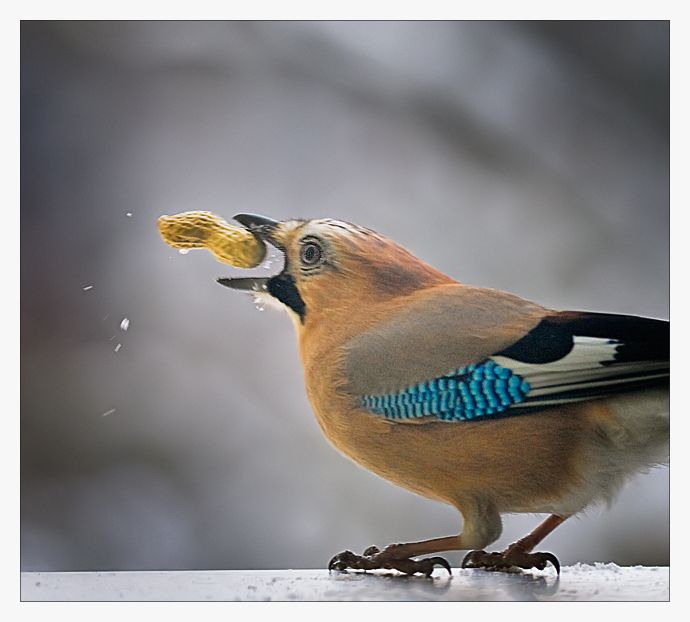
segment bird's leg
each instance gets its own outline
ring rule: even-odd
[[[330,561],[328,566],[329,570],[345,570],[349,568],[365,570],[380,569],[394,569],[409,575],[418,573],[430,576],[437,564],[452,574],[450,564],[442,557],[437,556],[418,560],[410,559],[414,557],[449,550],[461,549],[459,536],[452,536],[418,542],[402,544],[394,544],[387,546],[382,552],[375,546],[367,548],[362,555],[355,554],[350,551],[345,551],[333,557]]]
[[[558,560],[552,553],[531,552],[541,541],[567,518],[555,515],[551,515],[530,534],[509,546],[505,551],[501,552],[470,551],[465,557],[462,563],[462,568],[481,568],[487,570],[499,570],[516,567],[527,569],[531,568],[544,569],[549,561],[560,574],[560,565]]]

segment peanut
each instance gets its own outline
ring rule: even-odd
[[[242,268],[252,268],[258,266],[266,257],[266,245],[245,228],[231,226],[220,216],[208,211],[191,211],[171,216],[161,216],[158,220],[159,230],[165,242],[176,249],[208,248],[218,261]]]

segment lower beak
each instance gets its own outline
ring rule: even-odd
[[[232,218],[247,228],[250,232],[263,241],[267,241],[280,250],[285,252],[285,247],[276,240],[273,235],[277,230],[281,223],[278,221],[262,216],[251,214],[239,214]],[[271,277],[244,277],[240,278],[218,278],[217,282],[222,285],[237,290],[253,292],[263,292],[267,291],[267,284]]]
[[[243,278],[220,278],[216,279],[219,284],[237,290],[252,292],[263,292],[267,291],[267,284],[271,277],[245,277]]]

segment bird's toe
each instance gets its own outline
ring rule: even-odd
[[[438,556],[416,560],[408,557],[401,557],[395,553],[397,545],[392,545],[381,551],[375,546],[368,547],[361,556],[349,551],[345,551],[334,556],[327,565],[329,570],[343,571],[349,569],[358,570],[393,569],[408,575],[422,574],[428,577],[432,574],[436,566],[440,566],[444,568],[452,575],[450,564],[443,558]]]
[[[548,563],[552,564],[556,570],[557,574],[560,574],[560,564],[556,556],[551,553],[545,552],[529,553],[516,548],[509,548],[503,552],[487,552],[479,550],[471,551],[466,555],[461,564],[462,568],[477,568],[485,570],[507,570],[513,568],[529,569],[534,568],[542,570],[546,567]]]

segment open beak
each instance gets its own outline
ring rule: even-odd
[[[251,214],[238,214],[232,218],[247,228],[251,233],[264,242],[268,242],[280,250],[285,252],[285,248],[274,236],[281,222],[262,216]],[[262,292],[267,291],[267,287],[268,281],[273,277],[242,277],[238,278],[218,278],[217,283],[233,289],[245,291]]]

